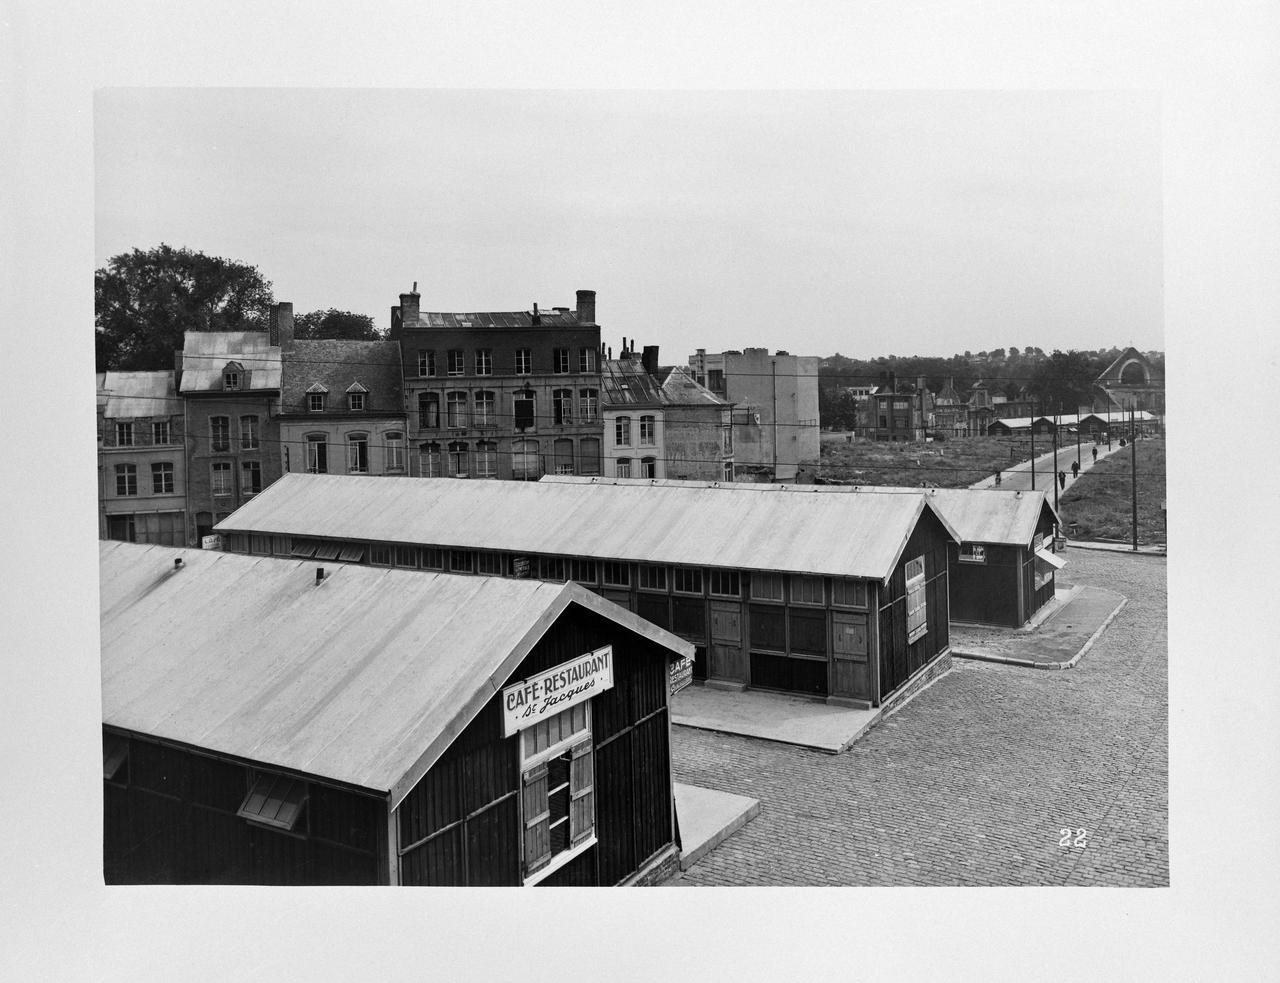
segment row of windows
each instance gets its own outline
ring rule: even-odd
[[[214,416],[209,418],[211,450],[215,452],[228,452],[231,448],[231,418],[224,416]],[[259,417],[255,415],[244,415],[239,418],[239,449],[244,450],[258,449],[260,445],[259,424]]]
[[[452,441],[445,445],[433,441],[419,445],[419,474],[424,477],[497,478],[497,442],[477,441],[473,452],[469,441]],[[575,460],[574,441],[568,438],[560,438],[552,441],[551,473],[595,475],[600,474],[599,438],[581,438]],[[539,440],[514,440],[511,451],[512,476],[519,479],[536,479],[544,473]]]
[[[137,466],[133,464],[116,464],[115,469],[116,495],[120,497],[138,496],[138,475]],[[173,494],[175,490],[174,473],[174,465],[170,462],[157,462],[151,464],[152,485],[152,494]]]
[[[641,415],[639,419],[639,446],[651,446],[655,444],[656,438],[656,428],[655,417],[651,415]],[[627,416],[620,416],[615,418],[615,446],[630,446],[632,441],[632,433],[631,418]]]
[[[465,390],[445,392],[445,428],[455,429],[497,427],[496,394],[490,390],[478,390],[473,393]],[[552,421],[555,426],[575,423],[575,409],[579,423],[594,423],[599,417],[599,397],[597,389],[581,389],[576,396],[572,389],[555,389],[552,394]],[[536,392],[526,391],[513,393],[511,421],[517,431],[533,430],[537,424]],[[419,427],[427,430],[441,427],[441,405],[439,392],[419,393],[418,402]]]
[[[493,376],[493,349],[477,349],[472,352],[472,374],[478,376]],[[447,375],[451,377],[466,376],[466,352],[460,349],[450,349],[445,352],[445,366]],[[439,376],[436,350],[418,350],[417,355],[418,376],[425,378]],[[575,361],[569,348],[553,348],[551,371],[557,374],[569,374]],[[513,369],[515,375],[529,375],[534,373],[533,350],[529,348],[515,349]],[[589,347],[582,347],[577,350],[576,371],[580,373],[592,373],[597,371],[596,349]]]
[[[780,602],[789,597],[791,604],[825,607],[827,596],[825,585],[829,578],[753,571],[747,578],[738,570],[602,561],[588,558],[385,544],[355,544],[348,546],[332,542],[275,536],[232,534],[227,546],[234,551],[335,559],[414,569],[558,581],[572,581],[588,586],[629,588],[634,584],[643,591],[741,599],[745,580],[750,600]],[[866,581],[831,577],[830,603],[837,607],[864,608],[868,605]]]
[[[346,473],[361,474],[370,473],[369,436],[366,432],[346,434]],[[328,434],[305,434],[306,448],[305,468],[309,473],[330,473]],[[383,435],[383,444],[385,456],[385,467],[388,472],[405,471],[405,438],[403,432],[388,432]]]
[[[133,421],[117,421],[114,426],[114,445],[119,447],[151,445],[167,445],[174,442],[171,424],[168,420],[152,422],[148,424],[138,424]]]
[[[656,478],[656,459],[651,457],[640,458],[638,475],[633,475],[633,461],[629,458],[618,458],[615,462],[615,477],[628,478],[635,476],[646,478]]]
[[[211,463],[211,492],[214,497],[229,497],[234,495],[232,461],[216,461]],[[241,466],[241,494],[245,496],[256,494],[262,490],[262,475],[260,461],[242,461]]]
[[[349,411],[362,412],[368,408],[368,392],[348,392],[347,397],[347,407]],[[327,407],[327,392],[308,392],[307,397],[307,407],[309,412],[324,412]]]

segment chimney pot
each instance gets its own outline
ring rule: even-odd
[[[323,567],[317,567],[315,575],[315,582],[317,586],[325,580],[326,575]]]
[[[178,557],[174,559],[174,571],[181,569],[184,565],[184,561],[182,557]]]

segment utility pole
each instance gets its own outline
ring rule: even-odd
[[[1035,451],[1034,438],[1035,434],[1034,430],[1034,426],[1036,418],[1035,414],[1035,410],[1038,405],[1038,399],[1033,402],[1033,414],[1031,419],[1030,432],[1031,480],[1031,490],[1036,490]]]
[[[1133,406],[1131,402],[1130,413],[1131,434],[1130,438],[1131,460],[1132,510],[1132,550],[1136,552],[1138,548],[1138,506],[1137,483],[1137,445],[1132,436],[1133,416]]]
[[[1059,403],[1059,413],[1054,417],[1053,432],[1053,469],[1051,473],[1052,482],[1054,490],[1054,507],[1055,513],[1058,512],[1059,504],[1059,489],[1060,483],[1058,477],[1059,472],[1057,455],[1058,451],[1058,427],[1060,424],[1060,416],[1061,404]]]

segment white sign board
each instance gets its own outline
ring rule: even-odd
[[[201,549],[221,549],[220,535],[215,534],[213,535],[207,535],[202,537],[201,544]]]
[[[501,690],[504,722],[504,736],[510,736],[544,719],[589,699],[614,687],[611,644],[554,667],[528,679],[510,685]]]

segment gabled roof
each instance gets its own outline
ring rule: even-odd
[[[659,377],[663,398],[669,405],[713,405],[727,407],[733,405],[697,382],[687,368],[678,366],[659,367]]]
[[[1128,346],[1097,378],[1096,383],[1103,386],[1112,385],[1120,385],[1123,366],[1130,361],[1137,361],[1144,366],[1150,379],[1150,384],[1157,387],[1163,385],[1163,377],[1145,356],[1134,347]]]
[[[186,331],[183,337],[181,393],[223,392],[223,372],[229,361],[234,360],[241,363],[249,376],[241,381],[240,392],[250,392],[279,389],[281,384],[280,347],[271,345],[267,332],[218,332]]]
[[[214,527],[219,532],[265,533],[591,557],[603,559],[883,579],[891,572],[907,540],[928,505],[924,495],[862,495],[847,501],[795,491],[785,494],[728,493],[696,483],[652,487],[647,480],[611,483],[589,478],[547,477],[537,483],[400,477],[286,474]]]
[[[99,383],[99,400],[104,406],[104,418],[109,419],[163,417],[182,413],[182,403],[175,390],[174,372],[170,370],[153,371],[105,372]]]
[[[693,646],[572,583],[456,576],[338,564],[327,564],[324,583],[315,584],[315,562],[116,542],[100,542],[103,724],[386,793],[397,803],[508,678],[543,633],[571,603],[587,608],[683,656],[693,655]]]
[[[1044,490],[1028,491],[993,489],[925,489],[899,486],[805,485],[743,483],[672,479],[636,479],[547,476],[542,481],[592,482],[606,484],[659,487],[712,488],[722,492],[784,493],[789,497],[811,493],[824,494],[841,493],[868,496],[891,494],[924,497],[959,541],[995,544],[1026,545],[1031,542],[1041,515],[1045,509],[1056,522],[1057,518]]]
[[[403,416],[401,352],[399,342],[391,340],[298,339],[283,354],[283,384],[281,398],[281,415],[308,414],[307,394],[333,392],[366,393],[369,397],[360,416],[381,415]],[[326,409],[326,413],[340,415],[349,413],[344,400]]]

